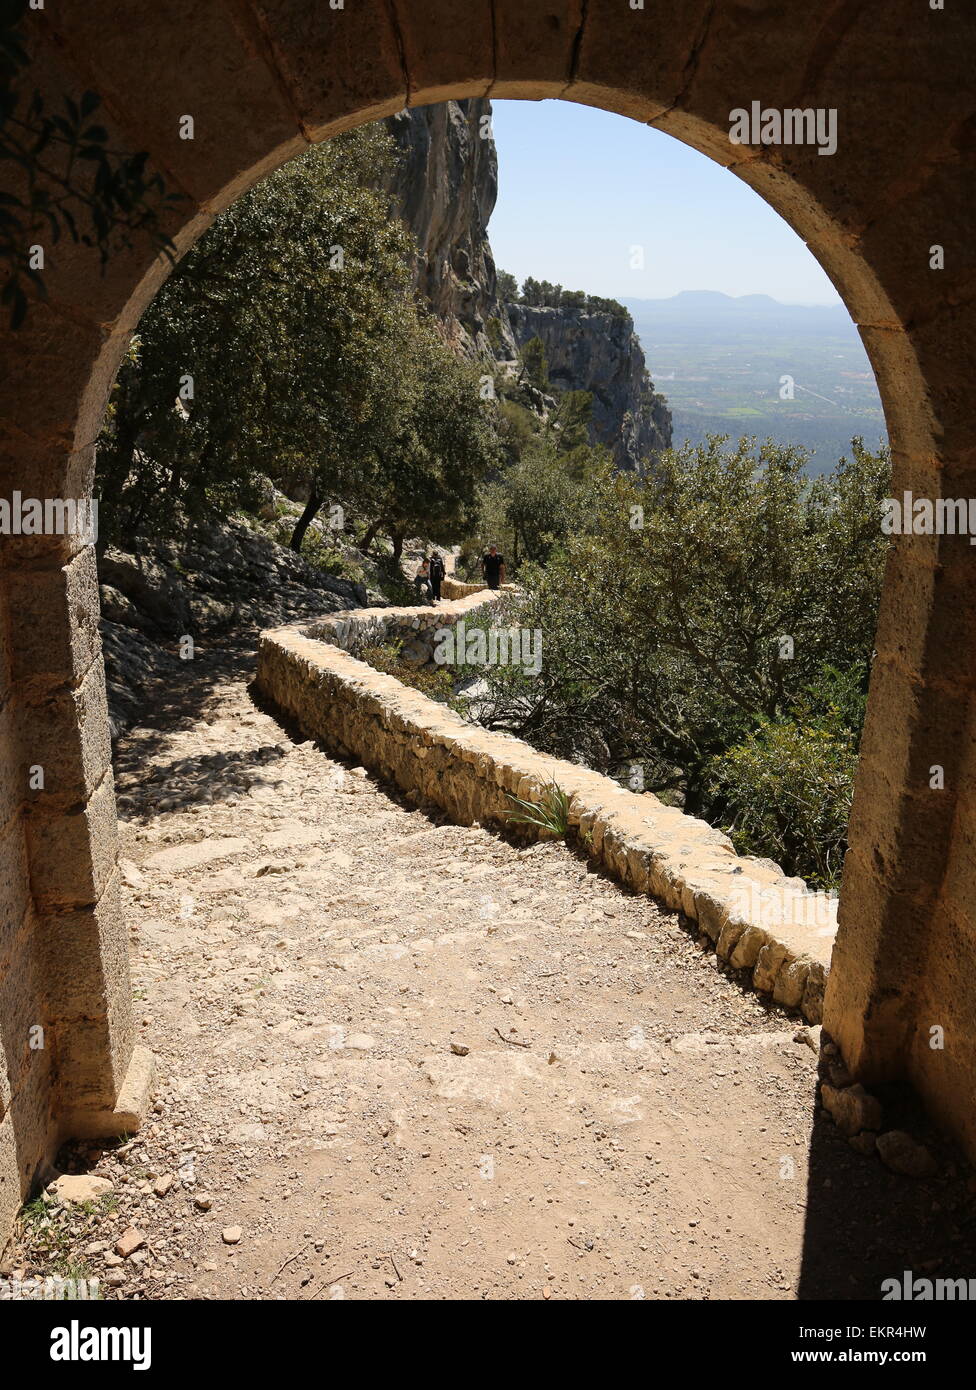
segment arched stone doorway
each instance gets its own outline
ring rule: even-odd
[[[971,65],[976,17],[907,0],[813,1],[802,8],[775,0],[542,0],[227,0],[204,6],[91,0],[87,6],[29,11],[34,84],[51,100],[97,88],[113,144],[149,151],[151,167],[185,197],[168,230],[182,250],[244,189],[311,142],[403,108],[456,97],[560,98],[599,106],[666,130],[729,167],[790,221],[832,277],[862,333],[884,400],[895,463],[894,495],[976,496],[976,412],[969,389],[976,365],[972,312],[974,257],[970,220],[976,141]],[[115,818],[92,550],[60,537],[4,538],[0,627],[0,1037],[0,1229],[60,1135],[125,1128],[138,1091],[124,929],[118,906]],[[911,1078],[936,1113],[976,1152],[976,1129],[968,1094],[973,1075],[976,798],[973,794],[976,581],[966,537],[897,539],[889,563],[825,1023],[861,1079]],[[90,489],[95,435],[123,347],[167,269],[146,247],[115,256],[102,277],[94,252],[61,243],[45,275],[49,293],[16,334],[5,331],[0,496],[80,498]],[[827,158],[813,145],[751,147],[729,143],[729,112],[756,102],[766,109],[817,107],[837,110],[838,150]],[[929,268],[932,245],[945,247],[945,270]],[[47,769],[43,788],[30,789],[29,768]],[[182,116],[194,116],[194,139],[180,139]],[[944,788],[932,788],[931,767],[944,768]],[[944,1047],[930,1047],[931,1028],[944,1029]]]

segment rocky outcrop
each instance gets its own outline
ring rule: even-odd
[[[559,390],[584,390],[593,393],[591,441],[611,447],[618,469],[634,471],[671,443],[671,416],[664,397],[655,392],[631,317],[571,307],[548,308],[517,304],[507,305],[507,316],[519,347],[537,336],[545,347],[550,383]]]
[[[515,358],[516,350],[504,307],[498,299],[496,270],[486,229],[495,204],[498,186],[497,154],[490,130],[490,103],[479,98],[404,110],[385,122],[398,150],[397,172],[388,187],[396,210],[418,240],[415,285],[444,325],[448,338],[464,356]]]
[[[546,345],[551,383],[559,390],[585,390],[594,393],[591,441],[611,447],[618,468],[633,470],[671,442],[671,417],[665,399],[655,392],[631,318],[573,308],[544,309],[503,302],[499,297],[496,270],[487,231],[498,190],[498,159],[490,127],[491,105],[486,99],[473,99],[405,110],[385,122],[399,153],[396,171],[387,185],[393,208],[418,240],[415,285],[445,327],[446,336],[463,355],[513,362],[522,343],[538,335]],[[537,412],[545,414],[545,400],[540,396]]]
[[[186,667],[180,652],[181,638],[214,638],[233,630],[236,635],[287,619],[358,607],[367,602],[382,602],[382,596],[358,584],[329,574],[305,562],[292,551],[239,522],[205,525],[181,542],[142,540],[138,554],[109,546],[99,561],[102,643],[104,652],[109,710],[113,739],[149,705],[151,692],[182,681]]]

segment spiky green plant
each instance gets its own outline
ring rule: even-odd
[[[511,823],[527,825],[559,837],[565,837],[569,828],[569,799],[553,778],[544,786],[539,802],[527,800],[510,793],[505,794],[516,809],[508,813],[508,819]]]

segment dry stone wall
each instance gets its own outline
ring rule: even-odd
[[[482,583],[466,583],[446,576],[441,583],[441,594],[445,600],[455,600],[463,598],[475,593],[485,591],[487,586]]]
[[[824,987],[836,926],[836,902],[766,861],[738,856],[728,836],[647,794],[634,794],[603,775],[540,753],[518,739],[471,725],[454,712],[350,655],[352,636],[381,628],[388,633],[432,610],[359,611],[262,634],[258,659],[258,686],[267,697],[335,751],[354,758],[384,778],[440,807],[459,824],[503,825],[512,809],[509,794],[538,802],[552,781],[569,797],[570,821],[608,872],[629,889],[651,895],[697,922],[723,960],[751,974],[752,985],[816,1024],[820,1022]],[[474,594],[432,611],[443,627],[496,600],[493,594]]]
[[[419,664],[432,659],[437,631],[453,625],[463,616],[485,606],[493,600],[493,595],[482,585],[466,585],[450,581],[452,588],[468,591],[457,597],[466,601],[430,606],[375,608],[349,610],[322,617],[300,627],[305,636],[321,640],[357,656],[367,647],[400,643],[402,656]]]

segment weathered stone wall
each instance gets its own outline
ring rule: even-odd
[[[434,645],[434,635],[437,630],[452,626],[462,617],[488,605],[496,600],[497,595],[479,585],[465,585],[454,582],[451,588],[467,590],[455,602],[436,606],[397,607],[348,610],[313,620],[299,629],[306,635],[330,643],[356,656],[366,647],[398,642],[409,659],[412,653],[426,652],[425,660],[430,659]]]
[[[31,896],[24,823],[22,816],[24,783],[20,780],[23,766],[18,745],[18,710],[12,681],[8,615],[0,593],[0,752],[5,770],[0,782],[0,1046],[0,1241],[8,1229],[28,1183],[46,1155],[50,1139],[51,1051],[31,1049],[31,1028],[45,1019],[44,983],[33,959],[32,944],[40,926]]]
[[[570,798],[570,820],[590,842],[594,855],[613,876],[635,891],[649,893],[698,922],[721,956],[737,968],[750,969],[754,986],[814,1022],[820,1022],[824,984],[836,927],[836,903],[766,861],[738,857],[726,835],[647,794],[635,795],[602,775],[539,753],[520,740],[474,727],[452,711],[359,661],[331,641],[337,620],[262,633],[258,659],[258,686],[270,700],[336,751],[353,757],[385,778],[443,808],[459,824],[504,824],[512,807],[507,792],[537,802],[553,780]],[[439,611],[440,622],[455,621],[493,598],[474,595]],[[368,612],[344,616],[367,624]],[[402,621],[411,622],[414,610],[406,609]]]
[[[115,855],[115,809],[103,664],[97,626],[97,587],[93,549],[67,536],[4,540],[6,560],[19,553],[25,568],[7,574],[6,596],[0,618],[0,753],[7,759],[0,789],[0,1031],[5,1067],[0,1073],[0,1235],[63,1134],[117,1133],[125,1122],[119,1107],[127,1075],[147,1070],[146,1054],[133,1046],[127,940],[121,916]],[[74,622],[57,621],[67,613]]]
[[[443,598],[449,600],[456,600],[484,589],[488,586],[481,583],[466,583],[446,576],[442,582],[441,593]]]

